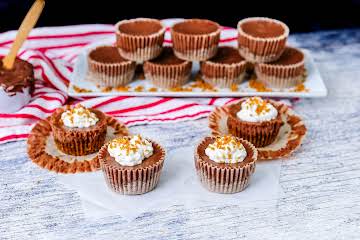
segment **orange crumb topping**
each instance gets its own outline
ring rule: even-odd
[[[151,92],[157,92],[159,90],[157,88],[153,87],[151,88],[149,88],[148,91]]]
[[[249,87],[254,89],[258,92],[269,92],[273,91],[271,89],[266,87],[263,83],[256,81],[256,78],[252,77],[249,81]]]
[[[239,89],[237,84],[233,84],[230,86],[230,90],[233,92],[237,92]]]
[[[116,91],[123,92],[128,92],[130,88],[129,86],[119,86],[115,88]]]
[[[194,83],[191,84],[191,87],[194,88],[199,88],[203,91],[209,91],[216,92],[218,90],[215,87],[201,79],[197,78]]]
[[[92,92],[92,90],[81,88],[77,86],[73,85],[73,88],[75,92],[80,93],[87,93]]]
[[[173,92],[191,92],[192,90],[192,88],[188,87],[176,87],[168,89]]]
[[[257,115],[259,115],[264,112],[269,112],[270,110],[267,105],[267,102],[262,99],[258,97],[251,97],[246,100],[247,105],[248,103],[247,108],[255,106],[256,108],[255,112],[256,112]]]
[[[309,91],[302,82],[301,84],[296,85],[294,89],[291,91],[296,92],[307,92]]]
[[[135,87],[134,90],[136,92],[142,92],[144,89],[144,87],[139,85],[140,86]]]
[[[112,140],[109,144],[109,148],[113,149],[116,148],[120,148],[121,150],[125,150],[127,155],[131,154],[129,153],[138,151],[138,146],[143,145],[143,140],[141,136],[139,135],[137,135],[138,139],[134,142],[136,143],[131,143],[131,138],[129,137],[120,137]]]
[[[244,147],[240,141],[235,137],[231,135],[224,135],[226,136],[217,137],[215,141],[212,145],[213,146],[208,146],[213,150],[215,150],[215,148],[223,150],[227,150],[226,149],[229,151],[231,150],[229,146],[230,144],[235,146],[238,148],[242,148]],[[228,157],[231,158],[231,157],[232,156]],[[225,159],[225,156],[224,157]]]
[[[103,87],[101,91],[104,92],[108,92],[112,91],[112,87],[104,87],[104,89]]]

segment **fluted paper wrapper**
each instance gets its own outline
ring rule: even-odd
[[[190,61],[203,61],[215,56],[217,51],[220,38],[220,28],[215,32],[207,34],[196,35],[190,34],[186,34],[177,32],[172,29],[171,36],[172,34],[173,47],[175,55],[179,58]]]
[[[105,115],[101,112],[96,110],[92,110],[98,116],[99,120],[94,127],[90,130],[83,130],[85,131],[70,129],[72,128],[61,127],[55,124],[54,116],[60,114],[65,110],[61,109],[57,109],[53,114],[51,118],[50,123],[53,133],[54,141],[58,149],[63,152],[70,155],[78,156],[82,156],[90,154],[98,151],[104,143],[106,135],[107,127],[107,123]]]
[[[216,63],[209,61],[205,61],[200,64],[202,78],[207,82],[214,86],[223,88],[227,87],[228,88],[235,84],[240,84],[243,80],[245,76],[245,73],[247,65],[246,61],[238,62],[240,63],[226,64]]]
[[[127,61],[116,63],[103,63],[95,61],[88,56],[88,61],[89,69],[88,76],[89,80],[98,85],[105,87],[111,87],[124,86],[132,81],[135,73],[136,63],[132,61]]]
[[[283,23],[274,19],[257,17],[255,18],[250,18],[239,21],[238,26],[238,41],[239,53],[248,61],[253,63],[257,62],[261,63],[274,61],[278,59],[284,51],[286,43],[289,33],[289,28]],[[265,38],[254,37],[244,32],[241,27],[241,24],[248,21],[263,20],[273,22],[281,25],[284,29],[284,33],[279,37]]]
[[[233,116],[230,112],[227,121],[228,129],[231,134],[237,137],[242,138],[252,143],[256,147],[264,147],[272,143],[276,138],[279,132],[280,128],[283,124],[279,112],[277,118],[268,121],[260,122],[251,122],[241,121],[235,116]],[[241,104],[242,100],[236,104]],[[228,107],[231,109],[231,106]],[[278,106],[273,106],[276,107]]]
[[[98,155],[100,163],[101,168],[106,182],[109,188],[113,191],[117,193],[128,195],[132,195],[143,194],[148,192],[154,189],[157,185],[159,181],[165,157],[165,151],[160,145],[155,142],[148,140],[152,143],[154,147],[160,148],[162,152],[160,159],[152,165],[144,167],[141,167],[141,164],[136,166],[132,169],[126,168],[119,168],[108,164],[105,158],[107,152],[107,148],[108,144],[104,145],[100,150]]]
[[[296,64],[286,65],[257,64],[256,63],[255,69],[255,73],[258,80],[262,82],[267,86],[275,88],[290,88],[302,83],[304,78],[304,72],[305,68],[304,64],[304,60]]]
[[[161,24],[161,22],[157,20],[153,19],[141,18],[136,18],[138,19],[126,20],[121,21],[116,24],[116,45],[119,49],[120,54],[125,58],[134,61],[141,62],[153,59],[160,55],[163,45],[165,30],[164,26],[159,32],[149,35],[131,35],[123,33],[119,31],[119,27],[121,24],[138,21],[149,21],[153,22],[155,21]]]
[[[252,149],[253,153],[253,157],[252,161],[242,166],[230,165],[224,168],[219,167],[212,163],[204,160],[199,155],[197,150],[200,146],[205,144],[206,138],[195,148],[195,165],[198,177],[203,186],[210,191],[220,193],[236,193],[241,191],[245,189],[249,184],[250,179],[255,170],[257,157],[257,151],[255,147],[251,144],[245,140],[242,140],[243,144],[247,144]]]
[[[185,84],[188,80],[191,74],[192,63],[188,61],[180,64],[172,65],[164,65],[156,64],[149,62],[144,62],[144,71],[146,79],[151,80],[152,84],[157,87],[164,88],[170,88],[179,87]]]

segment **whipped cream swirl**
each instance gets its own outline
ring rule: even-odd
[[[86,108],[81,105],[76,105],[74,108],[64,111],[61,116],[61,119],[63,123],[66,127],[73,128],[85,128],[93,126],[99,121],[95,113],[91,112],[90,110]]]
[[[218,137],[215,141],[214,143],[208,145],[208,146],[205,150],[205,154],[213,161],[217,162],[218,163],[237,163],[241,162],[246,158],[247,154],[246,150],[242,143],[236,137],[229,135],[225,135],[227,136]]]
[[[241,111],[237,112],[237,116],[240,120],[244,121],[253,122],[259,122],[268,121],[276,118],[278,114],[278,112],[276,108],[271,104],[259,97],[251,97],[246,100],[247,101],[242,102],[241,107]]]
[[[114,158],[116,162],[123,166],[134,166],[142,163],[143,160],[153,155],[154,150],[151,142],[143,138],[139,135],[128,137],[123,137],[117,138],[111,141],[108,146],[108,151],[110,156]]]

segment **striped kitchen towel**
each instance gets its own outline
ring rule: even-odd
[[[114,34],[114,25],[84,25],[57,27],[46,27],[34,29],[18,55],[21,58],[33,64],[36,78],[35,87],[31,102],[16,113],[8,114],[0,113],[0,143],[25,139],[33,126],[38,120],[43,119],[50,115],[56,108],[60,107],[69,101],[66,91],[73,68],[73,64],[76,57],[86,46]],[[196,98],[130,97],[102,97],[77,99],[76,101],[88,107],[97,108],[117,118],[129,126],[154,123],[164,123],[198,119],[207,116],[213,109],[215,105],[223,105],[238,99],[235,98]],[[0,55],[6,55],[16,35],[16,31],[11,31],[0,34]],[[234,28],[222,27],[221,44],[237,41],[237,32]],[[177,19],[162,20],[168,28],[165,35],[165,43],[171,43],[169,26]]]

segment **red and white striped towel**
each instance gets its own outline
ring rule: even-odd
[[[26,106],[14,114],[6,114],[0,113],[0,143],[25,139],[33,126],[38,120],[46,118],[57,108],[65,104],[69,99],[66,92],[72,70],[73,62],[84,47],[101,39],[106,38],[114,34],[114,25],[99,25],[86,25],[36,28],[31,33],[18,56],[23,59],[33,64],[36,78],[35,89],[31,102]],[[223,105],[236,100],[236,98],[191,98],[133,97],[99,97],[76,100],[85,106],[97,108],[116,117],[129,126],[142,124],[174,122],[198,119],[207,116],[213,109],[215,105]],[[0,55],[7,55],[17,31],[11,31],[0,34]],[[237,33],[234,28],[223,27],[221,38],[221,43],[236,41]],[[170,33],[168,28],[165,37],[165,43],[171,43]],[[176,19],[164,20],[164,24],[170,26]]]

